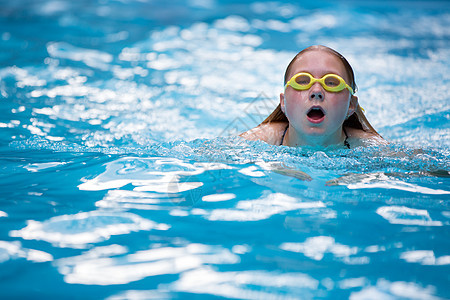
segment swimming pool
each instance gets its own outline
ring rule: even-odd
[[[7,299],[155,299],[176,298],[299,299],[449,299],[450,151],[450,102],[448,97],[450,54],[450,6],[447,1],[332,2],[264,1],[246,2],[218,0],[164,1],[21,1],[1,1],[0,100],[0,297]],[[297,51],[312,44],[326,44],[346,56],[354,68],[359,89],[358,96],[372,125],[391,142],[390,146],[320,151],[273,146],[242,140],[234,135],[258,124],[275,107],[282,85],[284,68]]]

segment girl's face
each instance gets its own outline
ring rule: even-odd
[[[281,95],[281,105],[289,121],[301,139],[305,139],[305,142],[311,138],[322,136],[324,138],[340,138],[342,134],[342,125],[348,115],[354,112],[357,98],[352,99],[350,92],[346,89],[339,92],[328,92],[322,87],[320,83],[316,82],[307,90],[296,90],[289,86],[286,88],[285,93]],[[304,53],[294,62],[288,76],[288,80],[294,75],[301,72],[306,72],[311,74],[315,78],[322,78],[324,75],[332,73],[341,76],[350,85],[348,76],[344,66],[340,59],[334,55],[325,51],[313,50]]]

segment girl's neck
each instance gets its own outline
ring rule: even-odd
[[[301,146],[326,147],[334,145],[340,145],[341,143],[343,146],[346,140],[346,135],[343,130],[342,126],[338,128],[335,132],[327,135],[319,135],[315,136],[300,134],[296,131],[294,127],[289,124],[287,131],[284,137],[283,145],[292,146],[290,147]]]

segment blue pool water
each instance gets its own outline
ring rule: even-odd
[[[450,299],[450,97],[450,5],[448,1],[247,1],[206,0],[140,1],[1,0],[0,17],[0,299],[187,299],[191,298],[270,299]],[[298,51],[312,44],[325,44],[344,54],[355,69],[360,102],[373,126],[390,142],[389,146],[318,151],[314,149],[281,147],[242,140],[235,135],[256,125],[275,107],[282,85],[284,67]]]

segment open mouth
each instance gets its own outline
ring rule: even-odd
[[[313,107],[308,111],[307,115],[308,119],[313,122],[318,122],[322,121],[325,115],[325,113],[321,107]]]

